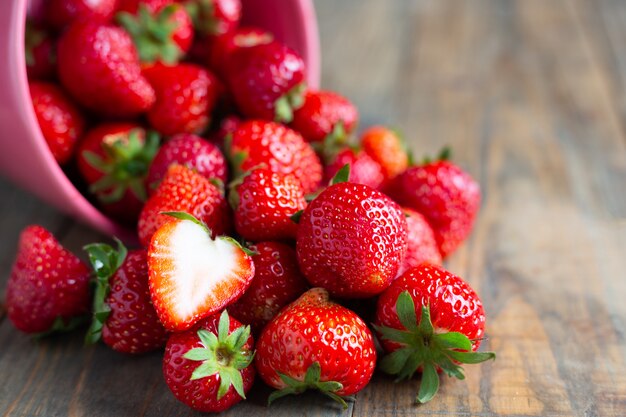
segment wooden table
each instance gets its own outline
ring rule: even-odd
[[[482,296],[487,314],[487,339],[483,348],[498,351],[497,361],[468,367],[466,381],[444,380],[439,395],[429,404],[415,407],[413,400],[418,381],[395,385],[385,375],[378,375],[345,412],[316,394],[285,400],[268,409],[262,405],[268,390],[259,389],[250,400],[226,412],[227,416],[366,415],[559,416],[625,416],[626,406],[626,1],[545,0],[491,1],[318,0],[317,6],[323,50],[323,86],[346,94],[360,106],[362,127],[381,122],[401,128],[417,155],[435,152],[446,143],[454,147],[456,160],[480,181],[485,200],[471,239],[447,262],[448,268],[466,278]],[[82,348],[80,334],[34,343],[4,320],[0,324],[0,416],[179,416],[198,415],[175,401],[162,380],[159,353],[137,358],[124,357],[101,346]],[[0,184],[0,289],[4,284],[13,260],[18,233],[26,224],[39,223],[53,231],[69,249],[78,250],[83,244],[103,238],[2,180]]]

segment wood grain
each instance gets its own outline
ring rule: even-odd
[[[323,51],[323,86],[349,96],[361,110],[361,127],[379,123],[390,124],[402,130],[416,155],[433,154],[444,144],[453,145],[456,160],[481,182],[484,203],[473,235],[447,263],[448,268],[467,279],[481,295],[487,312],[487,339],[482,346],[498,353],[497,361],[467,368],[464,382],[444,378],[439,395],[429,404],[417,406],[412,402],[420,379],[398,384],[378,373],[345,412],[315,394],[282,400],[270,408],[263,406],[269,390],[259,385],[249,400],[223,414],[229,416],[411,416],[415,415],[508,416],[596,416],[619,417],[626,415],[626,100],[626,2],[618,0],[413,0],[386,2],[371,0],[316,0]],[[0,310],[0,416],[135,416],[198,416],[174,400],[162,380],[159,353],[135,359],[117,354],[102,346],[83,348],[80,333],[34,343],[13,329]],[[25,224],[40,223],[54,231],[70,249],[77,250],[86,243],[104,238],[68,219],[0,179],[0,230],[4,231],[0,244],[0,289],[9,272],[19,231]]]

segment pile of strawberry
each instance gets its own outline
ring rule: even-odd
[[[485,316],[480,298],[464,280],[441,267],[442,261],[469,236],[480,204],[479,186],[465,171],[448,161],[447,153],[415,165],[396,131],[373,126],[354,139],[358,113],[352,102],[334,92],[307,89],[303,59],[263,29],[238,27],[241,10],[240,0],[47,0],[43,21],[31,23],[27,35],[27,65],[34,108],[51,152],[68,173],[78,172],[88,194],[107,213],[119,222],[137,228],[141,248],[128,251],[122,243],[86,245],[90,267],[63,247],[42,226],[28,226],[22,233],[6,293],[8,316],[18,330],[37,335],[70,330],[88,321],[87,343],[102,342],[116,351],[135,355],[164,348],[163,369],[165,380],[175,397],[198,411],[223,411],[246,397],[256,375],[276,390],[268,401],[313,388],[341,403],[367,385],[376,367],[401,379],[423,374],[417,401],[428,402],[439,389],[439,372],[463,379],[461,364],[483,362],[495,354],[476,352],[484,336]]]

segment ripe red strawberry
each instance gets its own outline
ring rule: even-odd
[[[253,332],[257,335],[262,329],[279,311],[283,307],[294,300],[307,290],[308,284],[298,267],[295,250],[289,246],[278,242],[262,242],[249,246],[257,254],[252,257],[255,267],[255,275],[249,288],[239,300],[228,307],[229,313],[243,323],[251,325]]]
[[[140,61],[144,64],[152,64],[156,62],[160,62],[170,65],[176,64],[191,48],[194,33],[191,19],[183,5],[171,1],[165,2],[159,0],[151,3],[136,2],[124,5],[130,11],[121,11],[116,16],[117,21],[122,25],[131,36],[137,49]]]
[[[175,164],[183,165],[194,170],[208,179],[217,179],[224,185],[228,180],[228,170],[227,163],[222,153],[215,145],[196,135],[183,133],[176,135],[169,140],[160,148],[152,162],[148,174],[147,182],[149,191],[154,191],[166,173],[170,165]]]
[[[83,20],[88,20],[104,22],[110,21],[117,8],[117,0],[47,0],[46,5],[46,11],[44,15],[48,24],[57,29],[62,29],[67,26],[76,21]]]
[[[442,261],[441,256],[432,229],[425,218],[419,213],[408,208],[402,208],[404,214],[405,212],[408,231],[407,242],[408,240],[407,251],[402,267],[400,268],[399,275],[403,273],[407,270],[424,262],[426,262],[437,265],[441,265]]]
[[[376,328],[385,351],[389,353],[381,362],[381,367],[385,372],[396,375],[398,379],[411,378],[417,369],[422,371],[422,380],[417,399],[421,403],[429,401],[437,393],[439,382],[438,369],[443,370],[447,375],[463,379],[464,375],[459,363],[477,363],[496,358],[493,352],[476,353],[484,333],[485,317],[482,304],[474,290],[459,277],[438,266],[423,264],[409,270],[393,282],[391,286],[381,294],[378,300],[376,315]]]
[[[318,390],[346,406],[342,396],[352,395],[364,388],[371,379],[376,364],[376,354],[372,335],[366,325],[354,312],[329,300],[327,291],[321,288],[315,288],[308,291],[295,301],[286,307],[266,326],[258,340],[255,364],[260,377],[269,385],[280,390],[273,393],[269,398],[270,402],[285,395],[298,394],[308,389]]]
[[[356,150],[351,148],[345,148],[339,152],[325,168],[325,182],[330,181],[345,164],[350,165],[350,175],[347,181],[366,185],[372,188],[376,189],[383,183],[384,177],[381,166],[366,153],[360,150]]]
[[[81,260],[64,248],[47,230],[40,226],[35,225],[26,227],[21,233],[16,258],[7,284],[6,295],[6,302],[8,317],[17,329],[27,333],[43,333],[60,330],[69,330],[82,321],[80,317],[89,313],[89,269]]]
[[[186,3],[186,6],[193,18],[195,29],[202,34],[216,36],[233,32],[236,28],[241,18],[242,7],[241,0],[191,0]]]
[[[117,250],[106,244],[92,244],[85,247],[88,253],[97,281],[93,304],[93,320],[86,338],[87,343],[95,343],[100,339],[112,349],[123,353],[140,354],[161,348],[165,344],[168,334],[159,321],[151,301],[148,280],[147,252],[143,249],[128,252],[119,240]]]
[[[319,188],[322,177],[322,167],[319,159],[310,145],[306,143],[300,134],[280,124],[267,121],[253,120],[242,123],[232,135],[230,142],[226,147],[227,153],[237,173],[242,173],[262,165],[274,172],[285,174],[293,174],[301,183],[305,194],[313,193]]]
[[[411,167],[394,179],[386,189],[387,194],[400,204],[420,212],[428,221],[434,231],[438,246],[443,258],[453,252],[468,236],[473,226],[480,204],[480,188],[470,175],[454,164],[444,160],[440,160],[420,166]]]
[[[85,124],[83,117],[75,105],[63,91],[53,84],[35,81],[29,83],[29,89],[34,110],[42,133],[54,157],[59,164],[66,164],[73,155],[78,140],[83,134]]]
[[[159,137],[152,132],[146,135],[145,130],[138,125],[129,123],[111,123],[98,126],[88,132],[78,146],[77,153],[77,164],[80,173],[89,186],[89,191],[96,196],[104,211],[119,221],[126,224],[134,224],[146,198],[146,177],[150,165],[158,147]]]
[[[156,91],[156,103],[148,112],[147,117],[152,127],[160,133],[167,136],[179,133],[201,133],[205,131],[209,123],[211,113],[215,105],[218,94],[218,81],[212,74],[200,67],[192,64],[180,64],[173,66],[167,66],[156,64],[143,72]]]
[[[275,41],[249,47],[236,49],[228,60],[228,82],[236,102],[243,114],[249,118],[258,118],[288,123],[293,119],[293,111],[301,106],[303,102],[303,94],[306,87],[304,62],[298,54],[283,44]]]
[[[172,334],[168,340],[163,361],[163,373],[168,386],[176,398],[195,410],[203,412],[218,412],[226,410],[243,399],[253,385],[255,370],[251,365],[253,356],[253,341],[249,326],[244,326],[236,320],[229,317],[225,309],[221,315],[216,314],[201,322],[198,326],[183,332]]]
[[[147,8],[149,12],[154,13],[162,9],[168,5],[173,3],[175,0],[118,0],[119,6],[118,4],[117,11],[120,12],[124,12],[136,15],[139,11],[141,5]]]
[[[397,132],[382,126],[374,126],[363,132],[360,139],[363,150],[381,166],[385,180],[391,179],[405,171],[409,163],[409,157],[405,145]]]
[[[346,137],[353,131],[356,126],[358,119],[358,112],[355,106],[346,98],[332,91],[308,91],[305,95],[303,105],[294,112],[293,120],[290,126],[297,131],[309,142],[323,142],[326,140],[331,140],[337,142],[345,141]]]
[[[31,22],[27,22],[25,34],[25,57],[27,74],[29,79],[50,79],[55,77],[56,73],[56,44],[51,35],[44,29],[36,25]]]
[[[235,211],[234,221],[237,233],[245,239],[250,241],[273,240],[295,240],[298,225],[291,220],[291,216],[306,207],[305,195],[299,180],[293,175],[285,175],[273,172],[265,168],[259,168],[243,178],[238,186],[230,193],[230,199]]]
[[[151,297],[160,320],[167,329],[173,331],[181,331],[191,328],[196,322],[221,310],[238,299],[247,290],[254,275],[254,265],[248,250],[243,248],[232,238],[223,235],[213,239],[207,226],[189,214],[177,212],[169,215],[177,217],[159,227],[152,238],[148,253],[149,278]]]
[[[147,201],[140,214],[138,224],[138,234],[140,243],[145,247],[149,246],[151,238],[160,226],[172,219],[160,213],[171,211],[180,211],[189,213],[196,217],[206,224],[212,232],[214,237],[218,235],[227,234],[232,229],[230,208],[221,190],[200,174],[182,165],[171,165],[161,183],[155,192]]]
[[[365,185],[350,183],[337,183],[324,190],[308,206],[300,218],[297,237],[297,250],[298,260],[302,271],[312,285],[326,288],[333,296],[349,298],[366,298],[380,293],[390,285],[402,264],[407,248],[407,226],[405,218],[399,206],[385,195]]]
[[[153,105],[156,99],[154,90],[142,75],[137,52],[130,36],[121,28],[91,20],[76,21],[60,38],[57,49],[58,57],[58,72],[61,83],[80,104],[99,114],[115,117],[132,117],[144,112]]]
[[[228,71],[228,61],[233,53],[238,49],[272,42],[274,38],[272,34],[266,30],[254,27],[243,27],[231,32],[222,35],[203,38],[196,48],[196,53],[203,62],[222,79],[227,79]]]

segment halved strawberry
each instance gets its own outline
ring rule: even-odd
[[[254,265],[249,251],[232,238],[225,236],[220,236],[215,239],[211,238],[211,232],[206,225],[187,213],[169,212],[173,219],[160,227],[152,238],[148,254],[149,281],[152,300],[160,320],[167,330],[182,331],[190,328],[198,321],[221,310],[238,299],[248,288],[254,275]]]

